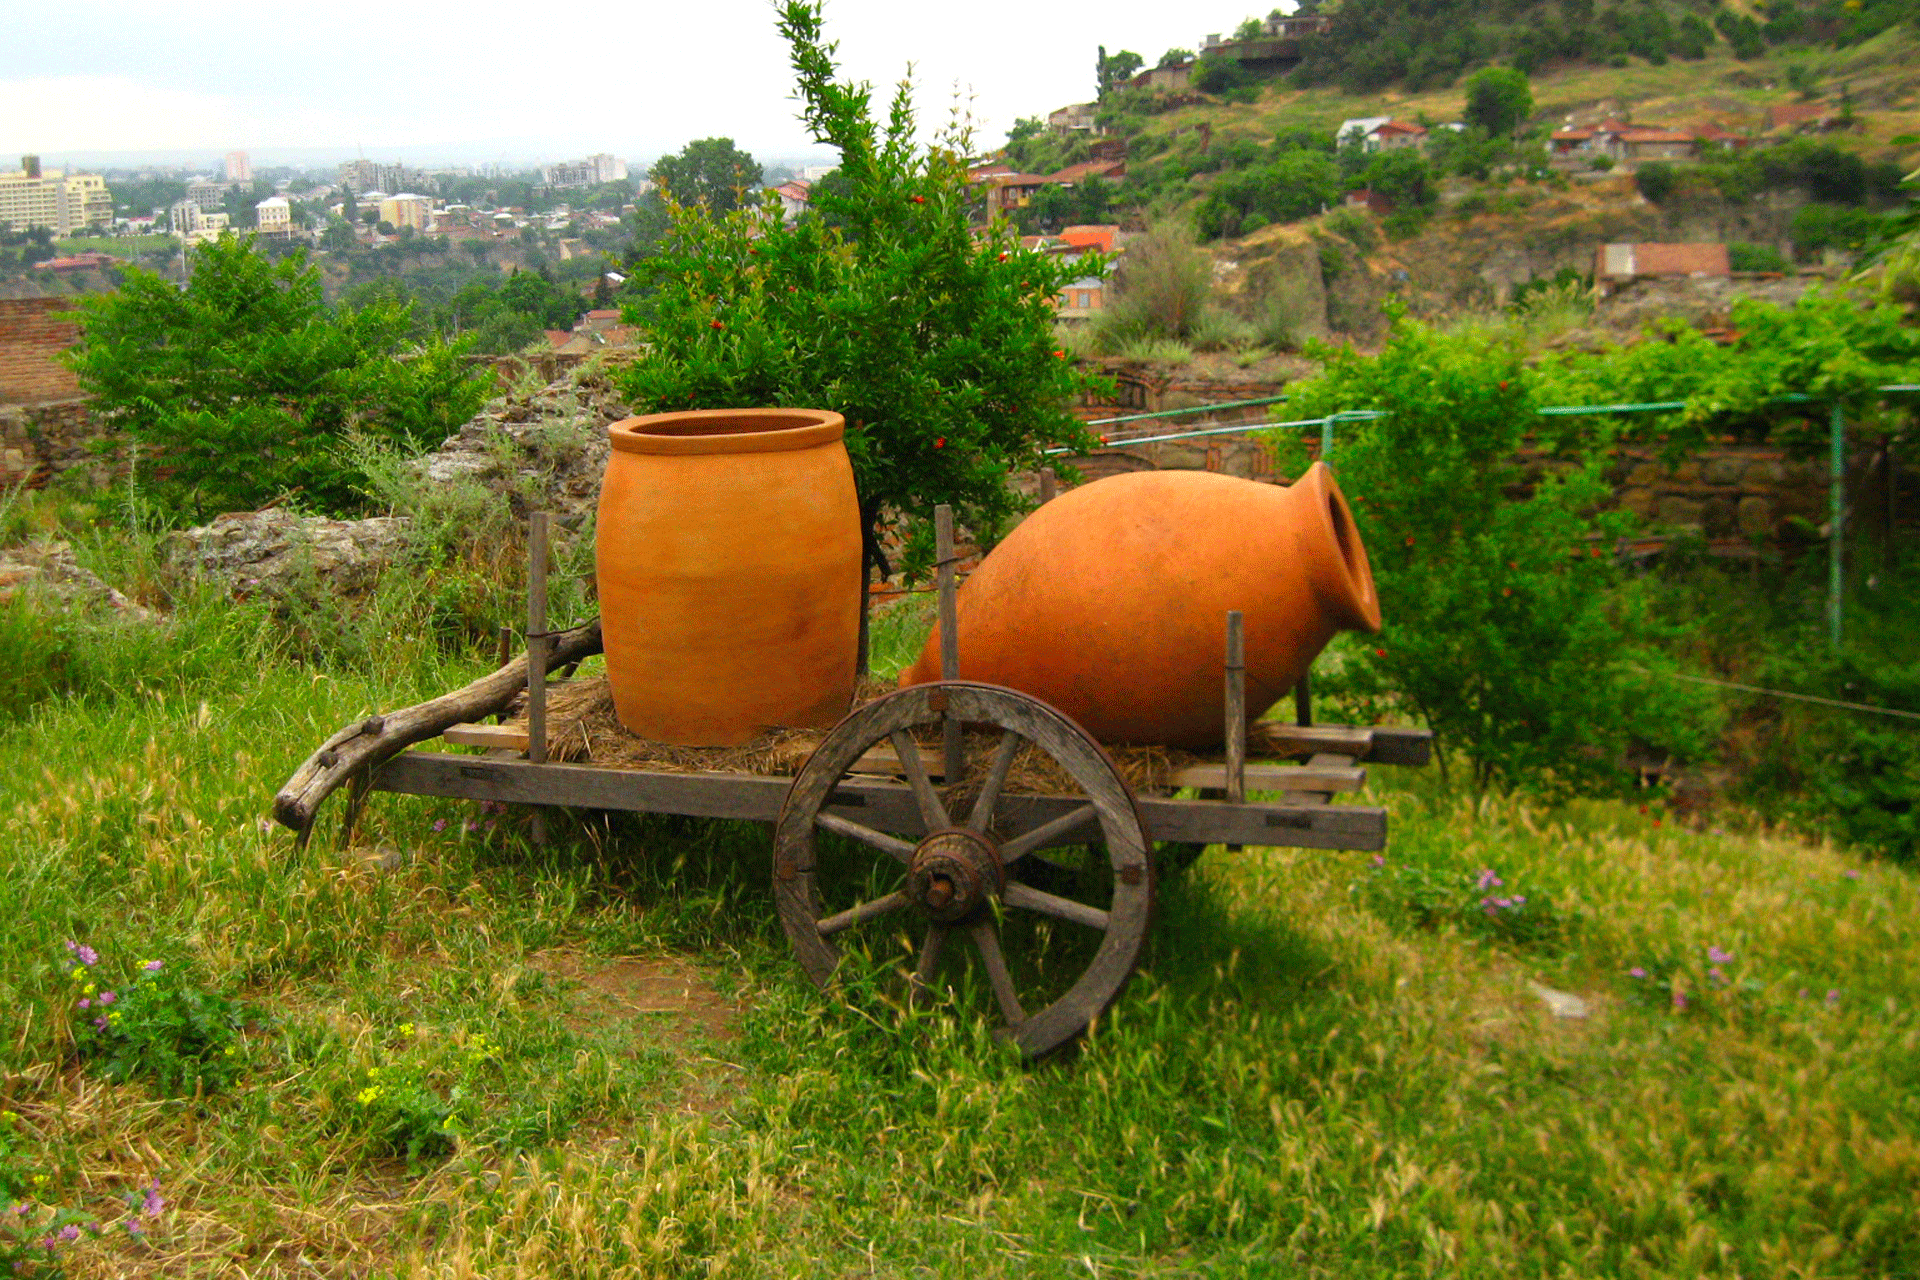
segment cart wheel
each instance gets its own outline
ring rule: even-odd
[[[808,976],[824,988],[840,963],[843,934],[877,948],[898,935],[915,954],[909,988],[916,994],[944,982],[961,998],[992,999],[1007,1034],[1031,1059],[1073,1040],[1116,998],[1135,965],[1147,933],[1153,888],[1150,854],[1133,795],[1098,743],[1063,713],[1030,696],[993,685],[947,682],[904,688],[857,709],[830,733],[795,777],[775,832],[775,894],[783,925]],[[835,807],[834,792],[867,751],[889,741],[899,752],[919,817],[905,838],[864,824],[858,807]],[[958,785],[934,786],[922,767],[911,731],[951,719],[968,726],[970,769]],[[1060,799],[1002,793],[1016,755],[1029,742],[1053,760],[1078,791],[1063,813]]]

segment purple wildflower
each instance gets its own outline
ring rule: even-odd
[[[89,999],[84,998],[78,1001],[77,1007],[82,1010],[88,1009],[93,1002]]]
[[[1840,1000],[1841,994],[1838,989],[1829,989],[1825,996],[1825,1005],[1830,1008],[1837,1006]]]
[[[65,946],[83,966],[92,966],[97,964],[99,959],[98,954],[91,947],[72,940],[67,940]]]
[[[1856,869],[1846,869],[1843,873],[1846,878],[1857,880],[1861,878],[1861,872]]]
[[[1528,899],[1523,895],[1517,895],[1511,901],[1511,905],[1517,908],[1524,905]]]
[[[1648,976],[1648,972],[1644,967],[1638,966],[1634,966],[1628,971],[1631,977],[1638,979],[1646,979]]]
[[[1688,999],[1684,993],[1675,990],[1672,995],[1672,1006],[1677,1011],[1685,1011],[1688,1006]]]
[[[129,1219],[124,1224],[125,1228],[130,1236],[139,1237],[144,1235],[144,1230],[136,1219]]]
[[[157,959],[145,962],[141,967],[145,972],[158,972],[163,966],[163,962]]]
[[[1369,861],[1370,867],[1376,870],[1384,868],[1386,861],[1384,854],[1379,853],[1375,853]]]
[[[111,1004],[115,1002],[117,998],[116,993],[111,990],[105,990],[100,993],[98,997],[98,1003],[103,1006]]]
[[[59,1234],[60,1238],[66,1241],[71,1242],[77,1240],[80,1235],[80,1230],[78,1226],[73,1224],[69,1224],[62,1228]]]
[[[1715,965],[1722,965],[1732,960],[1733,956],[1716,945],[1710,945],[1707,950],[1707,956],[1710,962]]]
[[[1728,982],[1727,976],[1721,968],[1717,965],[1709,968],[1709,975],[1710,979],[1719,984],[1723,985]]]
[[[445,819],[438,819],[432,825],[431,830],[436,833],[443,832],[447,824]]]
[[[93,1024],[97,1030],[104,1031],[108,1028],[109,1022],[108,1018],[103,1015],[94,1019]]]
[[[1482,891],[1492,888],[1502,887],[1504,882],[1494,869],[1488,868],[1480,872],[1475,886]]]
[[[152,1179],[143,1201],[142,1208],[143,1216],[152,1217],[158,1215],[164,1208],[166,1203],[160,1195],[160,1184],[157,1176]]]

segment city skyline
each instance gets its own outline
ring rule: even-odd
[[[324,33],[297,21],[268,25],[232,0],[209,0],[189,17],[117,0],[75,11],[29,10],[10,18],[10,47],[0,55],[0,155],[38,153],[50,164],[97,162],[98,155],[189,155],[213,165],[228,151],[247,150],[258,167],[273,167],[280,153],[312,153],[312,167],[365,156],[412,165],[554,162],[603,151],[638,161],[678,150],[694,137],[728,136],[758,157],[803,158],[822,154],[796,116],[786,48],[774,28],[774,7],[759,0],[724,0],[697,10],[619,10],[541,33],[520,9],[489,1],[448,16],[348,0],[326,11]],[[843,75],[873,82],[878,114],[912,62],[920,120],[929,135],[947,122],[953,105],[970,106],[981,146],[997,145],[1016,119],[1091,97],[1097,46],[1132,49],[1151,63],[1168,47],[1195,48],[1206,30],[1230,30],[1244,15],[1225,7],[1210,18],[1135,2],[1112,7],[1093,26],[1080,14],[1045,12],[989,0],[956,19],[907,12],[878,0],[829,0],[826,30],[839,43]]]

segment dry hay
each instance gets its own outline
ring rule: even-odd
[[[555,763],[588,763],[602,767],[676,773],[720,772],[772,776],[795,775],[828,734],[828,730],[768,728],[743,745],[728,747],[697,747],[660,743],[633,734],[616,719],[609,682],[603,677],[559,683],[548,689],[548,758]],[[1136,793],[1165,789],[1173,772],[1206,758],[1179,749],[1151,745],[1105,747],[1118,773]],[[1017,752],[1005,785],[1008,791],[1035,794],[1073,794],[1082,790],[1050,756],[1029,741]],[[967,736],[968,769],[961,790],[976,791],[990,762],[999,731],[971,730]],[[855,692],[856,707],[894,691],[890,683],[866,679]],[[938,730],[929,728],[917,736],[924,754],[936,757],[942,746]],[[511,707],[509,725],[526,728],[524,694]]]

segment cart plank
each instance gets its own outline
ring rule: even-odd
[[[1259,764],[1244,765],[1245,787],[1250,791],[1312,792],[1357,792],[1363,788],[1366,780],[1366,769],[1349,766],[1340,757],[1340,763],[1332,766],[1317,764],[1302,766]],[[1178,788],[1226,788],[1227,768],[1224,764],[1199,764],[1178,770],[1169,777],[1169,785]]]
[[[746,774],[679,774],[552,764],[536,765],[526,761],[413,751],[385,763],[374,778],[375,790],[523,804],[675,813],[689,816],[774,821],[784,802],[790,779]],[[1372,851],[1385,847],[1386,811],[1373,806],[1247,803],[1138,797],[1139,809],[1151,839]],[[884,832],[916,838],[926,833],[910,787],[895,782],[848,779],[835,789],[829,809]],[[1018,795],[1004,797],[1001,810],[1013,830],[1028,830],[1066,814],[1085,801],[1066,797]]]
[[[1261,753],[1302,756],[1329,753],[1377,763],[1420,766],[1430,762],[1432,746],[1432,731],[1399,727],[1322,725],[1302,726],[1275,721],[1259,721],[1250,727],[1250,750]]]

